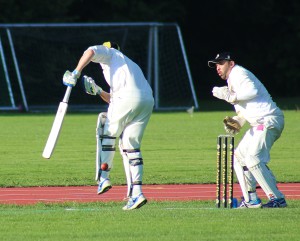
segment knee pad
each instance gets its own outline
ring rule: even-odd
[[[115,145],[116,137],[106,136],[107,135],[103,135],[101,136],[102,140],[102,145],[101,158],[101,162],[104,162],[108,164],[110,170],[112,167],[112,165],[115,152]]]
[[[143,161],[140,149],[123,149],[123,152],[126,154],[128,162],[130,179],[132,185],[142,185],[143,169]]]
[[[123,152],[126,153],[127,157],[128,157],[130,166],[134,166],[143,165],[143,159],[141,154],[140,149],[132,149],[128,150],[130,149],[124,150],[123,148]]]
[[[105,135],[101,135],[100,137],[102,140],[102,151],[115,151],[115,147],[116,137],[113,137]]]
[[[99,137],[103,134],[103,130],[107,117],[107,113],[105,112],[101,112],[98,116],[96,131],[96,136]]]

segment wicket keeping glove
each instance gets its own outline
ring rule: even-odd
[[[74,87],[76,84],[77,80],[80,76],[81,73],[79,71],[75,70],[72,72],[71,72],[67,70],[63,76],[63,84],[67,86]]]
[[[82,78],[83,83],[84,85],[85,91],[87,94],[94,95],[98,95],[102,92],[102,88],[95,84],[95,82],[92,78],[85,75]]]
[[[235,103],[237,99],[236,100],[236,95],[235,93],[231,93],[228,88],[229,87],[225,86],[223,87],[214,87],[212,91],[213,95],[214,96],[220,99],[222,99],[232,104],[234,104]]]
[[[245,119],[241,118],[242,117],[236,116],[232,117],[226,116],[223,121],[224,125],[224,128],[226,132],[232,135],[235,135],[239,133],[242,127],[245,123]]]

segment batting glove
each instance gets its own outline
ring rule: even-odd
[[[85,75],[84,75],[82,79],[84,85],[85,91],[88,94],[93,95],[97,95],[101,94],[102,90],[102,88],[95,84],[95,82],[92,78]]]
[[[81,73],[79,71],[75,70],[71,73],[71,72],[67,70],[63,76],[63,84],[67,86],[74,87],[76,84],[77,80],[80,76]]]

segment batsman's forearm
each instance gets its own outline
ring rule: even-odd
[[[90,63],[92,58],[93,58],[94,54],[93,50],[88,49],[88,50],[84,52],[84,53],[80,59],[76,68],[76,70],[80,72]]]
[[[110,103],[110,93],[108,93],[102,90],[100,94],[99,95],[105,102]]]

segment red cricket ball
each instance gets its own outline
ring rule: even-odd
[[[108,164],[106,163],[102,163],[101,165],[101,169],[102,171],[106,171],[108,168]]]

